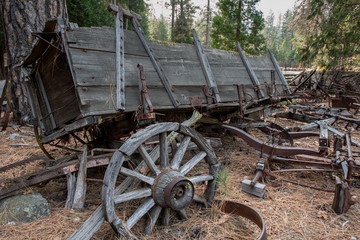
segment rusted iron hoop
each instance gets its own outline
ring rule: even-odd
[[[238,215],[248,219],[254,223],[261,229],[261,233],[259,237],[258,236],[258,240],[266,240],[267,236],[265,222],[261,214],[253,208],[249,206],[233,201],[228,201],[214,200],[214,203],[219,205],[222,211],[226,213]]]
[[[48,159],[54,159],[45,148],[41,142],[40,139],[38,128],[37,126],[34,126],[34,132],[36,140],[40,148],[44,154]]]

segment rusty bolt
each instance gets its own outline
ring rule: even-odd
[[[85,93],[86,91],[87,93],[88,89],[87,87],[83,87],[82,89]]]

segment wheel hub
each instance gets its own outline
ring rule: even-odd
[[[177,211],[182,209],[186,207],[190,204],[193,199],[194,195],[194,187],[190,180],[186,179],[180,172],[172,171],[164,172],[157,177],[153,186],[153,198],[157,204],[163,207],[169,207]]]

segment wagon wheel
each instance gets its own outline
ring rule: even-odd
[[[215,176],[220,167],[215,154],[211,147],[199,133],[188,127],[175,123],[159,123],[147,127],[131,136],[113,156],[105,173],[102,194],[102,201],[105,207],[105,217],[115,231],[127,238],[135,237],[129,232],[143,217],[147,217],[144,230],[145,234],[151,234],[153,228],[160,216],[163,225],[168,225],[171,211],[177,212],[182,218],[186,218],[186,209],[193,201],[205,204],[213,200],[216,186]],[[130,217],[121,219],[116,215],[115,205],[126,202],[126,206],[133,206],[133,202],[140,204]],[[122,184],[115,190],[115,185],[119,174],[142,183],[135,188],[127,189]],[[123,166],[123,162],[137,155],[138,152],[143,160],[134,171]],[[146,140],[158,138],[159,144],[149,154],[145,147]],[[168,144],[181,137],[183,137],[175,150],[168,152]],[[185,152],[192,141],[197,147],[197,153],[193,156]]]
[[[52,141],[46,144],[41,142],[40,135],[40,130],[39,132],[40,127],[34,124],[34,131],[36,140],[40,148],[45,155],[50,159],[54,159],[45,146],[49,146],[53,147],[70,152],[76,153],[80,153],[84,151],[85,144],[90,149],[94,148],[94,138],[92,133],[93,129],[91,128],[85,128],[69,133],[66,135]]]

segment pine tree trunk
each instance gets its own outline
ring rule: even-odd
[[[175,21],[175,9],[176,5],[174,0],[172,0],[171,3],[171,12],[172,10],[171,19],[171,40],[173,40],[174,23]]]
[[[239,0],[238,7],[237,23],[236,34],[236,39],[239,40],[241,30],[242,18],[242,0]]]
[[[206,36],[205,45],[207,46],[209,45],[210,33],[210,0],[208,0],[207,9],[207,17],[206,32]]]
[[[23,61],[30,52],[35,43],[35,38],[30,35],[34,32],[38,32],[42,30],[47,20],[52,18],[61,17],[67,19],[66,8],[66,0],[0,0],[1,6],[1,13],[3,18],[5,41],[7,56],[7,61],[9,68]],[[24,113],[28,111],[26,105],[27,101],[19,69],[14,69],[9,72],[12,94],[12,101],[15,113],[20,117],[24,117]]]

